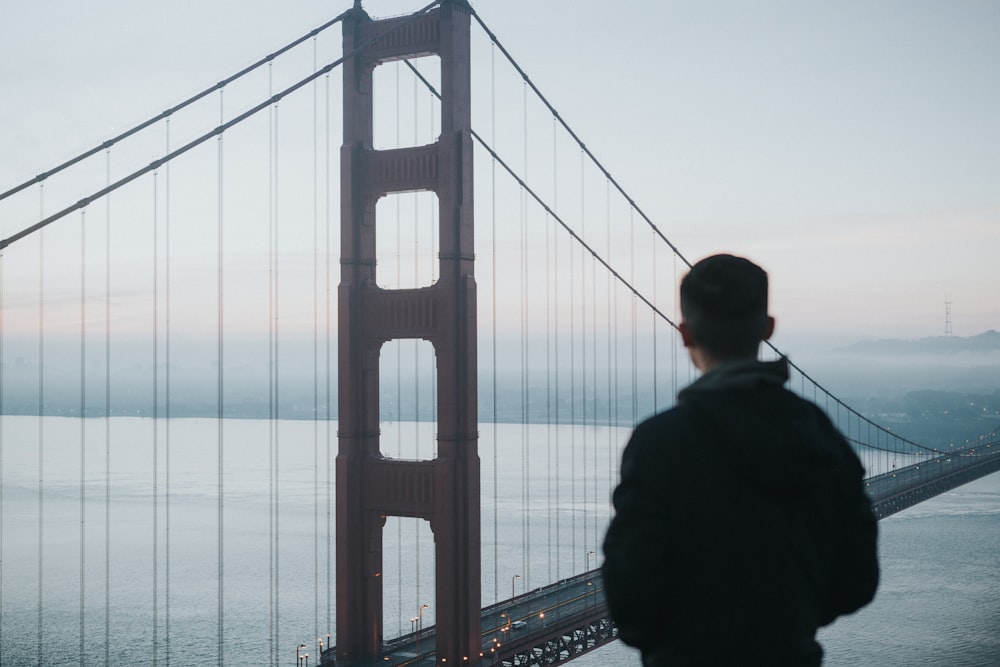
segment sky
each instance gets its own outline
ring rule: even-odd
[[[770,271],[778,345],[826,345],[887,337],[914,338],[943,335],[948,300],[953,334],[969,336],[1000,327],[1000,79],[1000,3],[965,1],[708,2],[553,0],[480,0],[472,5],[583,141],[678,249],[691,261],[721,250],[751,257]],[[0,26],[0,190],[4,190],[209,86],[340,13],[351,3],[333,0],[138,3],[122,0],[4,3]],[[406,13],[423,5],[403,0],[367,0],[363,5],[374,18]],[[481,76],[474,83],[474,105],[486,110],[490,82]],[[0,229],[5,237],[20,227],[21,213],[2,215]],[[534,142],[550,133],[543,119],[529,129]],[[488,109],[474,121],[482,134],[490,133]],[[507,98],[492,106],[517,109],[522,100]],[[474,27],[473,41],[485,45],[485,36]],[[511,129],[509,143],[528,142]],[[296,140],[294,127],[286,133],[286,147]],[[329,53],[340,48],[336,28]],[[340,145],[335,124],[331,143]]]

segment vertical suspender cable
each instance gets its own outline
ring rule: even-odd
[[[416,458],[420,460],[420,376],[419,371],[420,343],[419,339],[413,339],[414,394],[414,441],[416,445]],[[416,605],[420,609],[420,587],[421,579],[420,538],[423,519],[414,518],[413,522],[415,533],[415,559]],[[418,195],[414,191],[413,196],[413,230],[414,244],[413,248],[414,280],[414,288],[418,283],[418,243],[419,235],[418,216],[419,212]],[[419,121],[418,104],[419,78],[413,78],[413,141],[417,144]]]
[[[496,250],[497,242],[496,210],[497,206],[496,189],[496,158],[490,162],[491,192],[491,303],[492,308],[491,319],[492,334],[491,338],[492,354],[492,393],[493,493],[493,572],[494,592],[493,599],[496,603],[499,599],[498,550],[498,468],[497,359],[497,254]],[[491,141],[495,146],[496,138],[496,110],[495,45],[491,44],[490,60],[491,68]]]
[[[570,505],[572,509],[569,516],[570,526],[570,568],[572,572],[577,573],[576,564],[576,248],[571,239],[569,243],[569,434],[569,461]]]
[[[152,469],[153,507],[152,528],[152,661],[154,667],[158,665],[158,642],[159,638],[158,615],[158,591],[159,585],[158,574],[158,533],[159,529],[158,486],[158,430],[159,426],[158,399],[158,312],[159,308],[158,261],[158,171],[153,171],[153,180],[153,322],[152,417],[153,424],[152,443],[153,464]]]
[[[581,316],[580,323],[581,345],[581,432],[582,441],[581,454],[582,467],[581,484],[583,492],[583,504],[586,509],[588,501],[587,466],[588,442],[587,433],[587,381],[588,377],[587,356],[587,330],[586,326],[587,312],[586,298],[587,294],[586,284],[587,280],[586,255],[581,251],[580,275],[581,299]],[[580,237],[585,239],[586,208],[585,197],[585,156],[581,150],[580,157]],[[582,532],[584,554],[585,552],[584,566],[581,571],[585,571],[589,560],[586,510],[582,514],[583,521]]]
[[[592,426],[590,451],[592,464],[590,473],[592,488],[591,502],[593,503],[593,510],[590,514],[593,518],[594,540],[591,544],[594,551],[594,566],[597,567],[597,555],[600,544],[600,537],[597,533],[598,528],[597,521],[597,456],[598,452],[597,441],[597,259],[590,257],[590,301],[593,306],[590,311],[591,325],[591,359],[590,370],[591,374],[590,391],[591,410],[590,417]]]
[[[614,314],[614,330],[613,334],[614,344],[614,388],[613,392],[614,414],[614,420],[616,425],[620,425],[620,412],[619,375],[619,354],[620,350],[619,341],[619,332],[620,312],[618,296],[620,291],[616,284],[614,291],[614,301],[613,306]]]
[[[332,335],[331,290],[331,197],[330,177],[331,169],[330,124],[330,77],[328,73],[324,79],[325,87],[325,166],[324,170],[325,182],[325,244],[325,372],[326,466],[326,626],[328,633],[332,627],[332,605],[331,562],[333,555],[331,542],[332,534],[332,518],[331,513],[332,501],[331,462],[332,428],[331,401],[331,339]]]
[[[551,353],[552,344],[551,333],[552,287],[553,279],[550,268],[551,256],[551,240],[550,217],[546,211],[545,216],[545,307],[546,316],[545,322],[546,394],[546,493],[547,509],[546,516],[547,538],[547,582],[553,582],[553,510],[552,477],[552,376]]]
[[[279,213],[280,209],[280,138],[279,107],[277,102],[274,106],[273,127],[273,196],[272,231],[273,299],[272,326],[273,332],[271,338],[273,348],[271,377],[273,383],[272,422],[273,478],[274,550],[274,643],[275,659],[277,663],[280,646],[280,455],[281,415],[280,368],[280,237]]]
[[[528,370],[527,284],[528,280],[527,255],[528,250],[527,235],[527,208],[526,193],[521,186],[519,203],[520,231],[520,285],[521,289],[520,302],[521,306],[520,347],[521,374],[520,379],[521,411],[521,478],[522,516],[522,571],[526,583],[530,574],[529,468],[528,457],[528,418],[527,378]],[[524,178],[527,179],[528,161],[527,155],[528,142],[527,85],[522,85],[523,142]],[[512,598],[514,593],[512,585]]]
[[[632,357],[631,361],[632,373],[632,415],[631,419],[633,426],[638,420],[638,381],[637,368],[638,362],[637,347],[638,343],[637,334],[637,298],[633,292],[631,299],[631,334],[632,340],[631,351]],[[635,263],[635,240],[634,207],[630,207],[630,282],[634,285]]]
[[[438,278],[437,243],[438,238],[436,231],[439,227],[439,207],[436,198],[430,197],[428,201],[429,205],[430,251],[428,255],[430,267],[430,284],[436,283]],[[428,98],[429,103],[428,124],[430,137],[435,137],[440,132],[441,120],[435,117],[435,97],[432,93]],[[435,356],[435,351],[431,349],[431,387],[430,396],[437,397],[437,380]],[[431,422],[436,427],[438,416],[438,408],[437,401],[433,397],[430,402],[431,410]],[[434,449],[432,458],[437,458],[438,454],[437,438],[432,438],[432,445]]]
[[[653,400],[652,413],[657,412],[659,408],[658,395],[658,381],[659,377],[658,366],[658,354],[657,325],[658,317],[655,311],[650,311],[652,328],[652,343],[653,347],[652,351],[653,359],[652,367],[653,373]],[[655,232],[654,231],[651,245],[652,251],[652,285],[653,303],[658,305],[657,290],[657,267],[656,254],[657,248]]]
[[[396,404],[397,458],[402,458],[402,422],[401,408],[402,404],[401,385],[402,345],[397,340],[394,345],[396,352]],[[403,603],[402,596],[403,539],[402,534],[403,522],[396,519],[397,537],[397,615],[398,633],[402,635],[402,607]],[[396,246],[395,250],[396,266],[395,287],[400,288],[402,284],[401,279],[401,197],[394,197],[396,206],[395,217],[396,229],[395,238]],[[400,62],[396,61],[395,65],[396,121],[396,146],[401,147],[401,131]],[[419,600],[415,604],[419,606]]]
[[[79,563],[79,663],[81,667],[85,665],[86,628],[85,620],[86,580],[86,430],[86,258],[86,207],[81,212],[81,228],[80,241],[81,245],[80,266],[80,408],[79,412],[80,432],[80,517],[79,538],[80,542]]]
[[[616,467],[614,441],[614,429],[616,425],[614,411],[614,384],[615,380],[612,375],[613,370],[617,373],[612,364],[613,354],[613,343],[612,328],[617,319],[617,314],[613,310],[612,292],[613,286],[613,279],[610,272],[606,272],[607,286],[607,332],[608,346],[607,357],[608,379],[608,459],[607,463],[608,485],[609,490],[614,488],[614,483]],[[609,265],[612,261],[610,185],[610,180],[606,176],[605,185],[606,240]],[[608,493],[609,516],[613,509],[612,505],[611,494]]]
[[[3,612],[4,604],[4,538],[4,517],[5,513],[4,492],[5,488],[4,479],[4,427],[5,401],[4,386],[5,382],[4,365],[4,349],[5,327],[6,322],[4,297],[6,284],[4,278],[5,268],[4,255],[0,251],[0,664],[3,664],[4,650],[3,632],[4,616]]]
[[[420,458],[421,435],[420,430],[420,393],[420,339],[413,338],[413,437],[417,445],[417,458]],[[413,287],[420,285],[420,199],[417,192],[413,192]],[[413,144],[419,144],[420,128],[420,77],[413,77]],[[414,519],[413,523],[416,534],[416,541],[414,551],[416,558],[417,597],[419,598],[420,584],[420,536],[424,527],[424,519]],[[435,443],[431,448],[431,455],[427,458],[433,458],[437,448]],[[435,403],[433,397],[430,403]]]
[[[671,386],[671,400],[676,401],[678,389],[678,332],[676,328],[671,327],[671,339],[672,343],[671,348],[672,359]],[[677,278],[677,254],[672,252],[672,295],[675,305],[674,311],[675,321],[680,321],[679,312],[679,288]]]
[[[569,443],[570,505],[573,509],[570,513],[570,558],[571,568],[574,573],[579,571],[576,567],[577,546],[576,541],[576,427],[576,274],[576,246],[571,239],[569,243],[569,430],[570,434]]]
[[[268,111],[268,294],[268,313],[267,317],[268,339],[268,413],[269,419],[268,442],[269,515],[269,667],[275,667],[277,660],[277,620],[276,615],[277,601],[276,580],[277,556],[275,547],[276,541],[276,527],[275,440],[276,417],[275,374],[275,338],[274,334],[275,282],[274,242],[275,238],[275,159],[274,142],[276,105],[272,104]],[[273,91],[272,79],[273,75],[272,63],[268,63],[268,93],[270,98]]]
[[[111,339],[110,335],[111,307],[111,194],[106,196],[106,215],[105,226],[106,230],[105,303],[105,509],[105,570],[104,659],[105,667],[110,667],[110,578],[111,491]],[[109,148],[106,152],[106,180],[110,185],[111,156]]]
[[[269,465],[271,518],[270,547],[271,628],[272,632],[271,655],[272,666],[279,662],[280,630],[280,449],[280,399],[279,292],[279,229],[278,222],[279,200],[279,105],[275,103],[269,107],[269,302],[268,322],[269,342]],[[269,63],[268,78],[269,95],[273,90],[272,81],[273,71]]]
[[[319,339],[318,334],[319,320],[318,306],[319,292],[318,284],[319,270],[319,239],[318,235],[319,221],[318,198],[319,194],[318,181],[318,81],[314,79],[312,83],[313,99],[313,231],[313,304],[313,410],[312,414],[313,430],[313,596],[314,636],[318,643],[320,634],[319,627],[319,488],[319,394],[318,387],[319,375],[318,351]],[[312,39],[313,49],[313,71],[317,71],[317,37]]]
[[[170,161],[164,165],[164,225],[165,265],[164,269],[165,295],[165,342],[164,396],[165,448],[165,487],[164,492],[165,518],[164,609],[165,620],[164,635],[164,660],[166,667],[170,665],[170,635],[171,550],[171,403],[171,269],[170,170]],[[165,122],[166,146],[166,153],[170,153],[170,117]]]
[[[44,545],[43,541],[44,509],[44,308],[45,304],[44,299],[45,234],[43,230],[39,235],[39,260],[38,269],[39,273],[38,348],[38,444],[38,494],[37,503],[38,509],[37,616],[37,658],[39,667],[43,660],[43,575]],[[44,183],[40,187],[40,218],[44,217]]]
[[[224,150],[223,134],[219,133],[217,141],[218,152],[217,157],[217,196],[218,200],[217,219],[217,355],[218,363],[217,386],[217,524],[218,528],[217,541],[217,656],[219,667],[224,666],[224,492],[223,485],[224,455],[223,440],[224,432],[224,330],[224,266],[223,261],[224,239],[223,231],[224,211]],[[224,120],[224,91],[220,89],[220,125]]]
[[[555,508],[560,508],[561,491],[560,484],[561,475],[560,458],[561,427],[560,412],[560,375],[559,354],[561,346],[560,342],[559,317],[561,306],[559,295],[559,236],[553,228],[553,273],[555,277],[553,284],[553,293],[554,297],[553,320],[554,355],[553,364],[555,371],[555,376],[553,392],[555,408],[554,412],[555,432],[554,447],[555,455],[554,466],[556,474],[555,485]],[[558,211],[557,150],[557,135],[555,125],[553,131],[553,211]],[[555,523],[556,569],[555,581],[560,580],[562,543],[561,538],[561,519],[557,515]]]
[[[545,303],[546,323],[546,474],[548,562],[547,581],[555,581],[552,568],[553,562],[553,527],[552,446],[553,425],[552,420],[552,370],[551,356],[553,341],[552,342],[551,326],[553,302],[551,290],[554,282],[550,268],[551,256],[551,241],[553,231],[550,227],[550,217],[547,211],[545,217],[545,248],[546,266],[545,270],[546,282],[545,287],[546,299]],[[553,197],[557,186],[555,176],[555,120],[553,118]]]

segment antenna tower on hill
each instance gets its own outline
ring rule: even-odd
[[[946,295],[945,300],[945,325],[944,334],[948,336],[952,335],[951,308],[952,303],[949,296]]]

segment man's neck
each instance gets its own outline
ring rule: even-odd
[[[714,369],[723,364],[735,361],[757,360],[757,354],[753,355],[725,358],[716,357],[710,354],[700,347],[691,347],[689,350],[691,359],[693,363],[702,373],[706,373]]]

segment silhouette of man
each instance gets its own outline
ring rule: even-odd
[[[676,406],[637,425],[623,454],[620,483],[613,496],[616,513],[605,536],[603,574],[609,608],[624,642],[640,649],[645,667],[700,665],[821,665],[823,652],[815,637],[818,628],[870,602],[878,584],[877,530],[871,504],[863,489],[863,469],[857,457],[821,409],[782,387],[788,379],[787,360],[758,362],[759,345],[773,334],[774,319],[767,314],[767,273],[747,259],[717,254],[695,264],[680,286],[682,321],[678,328],[694,364],[704,374],[679,394]]]

